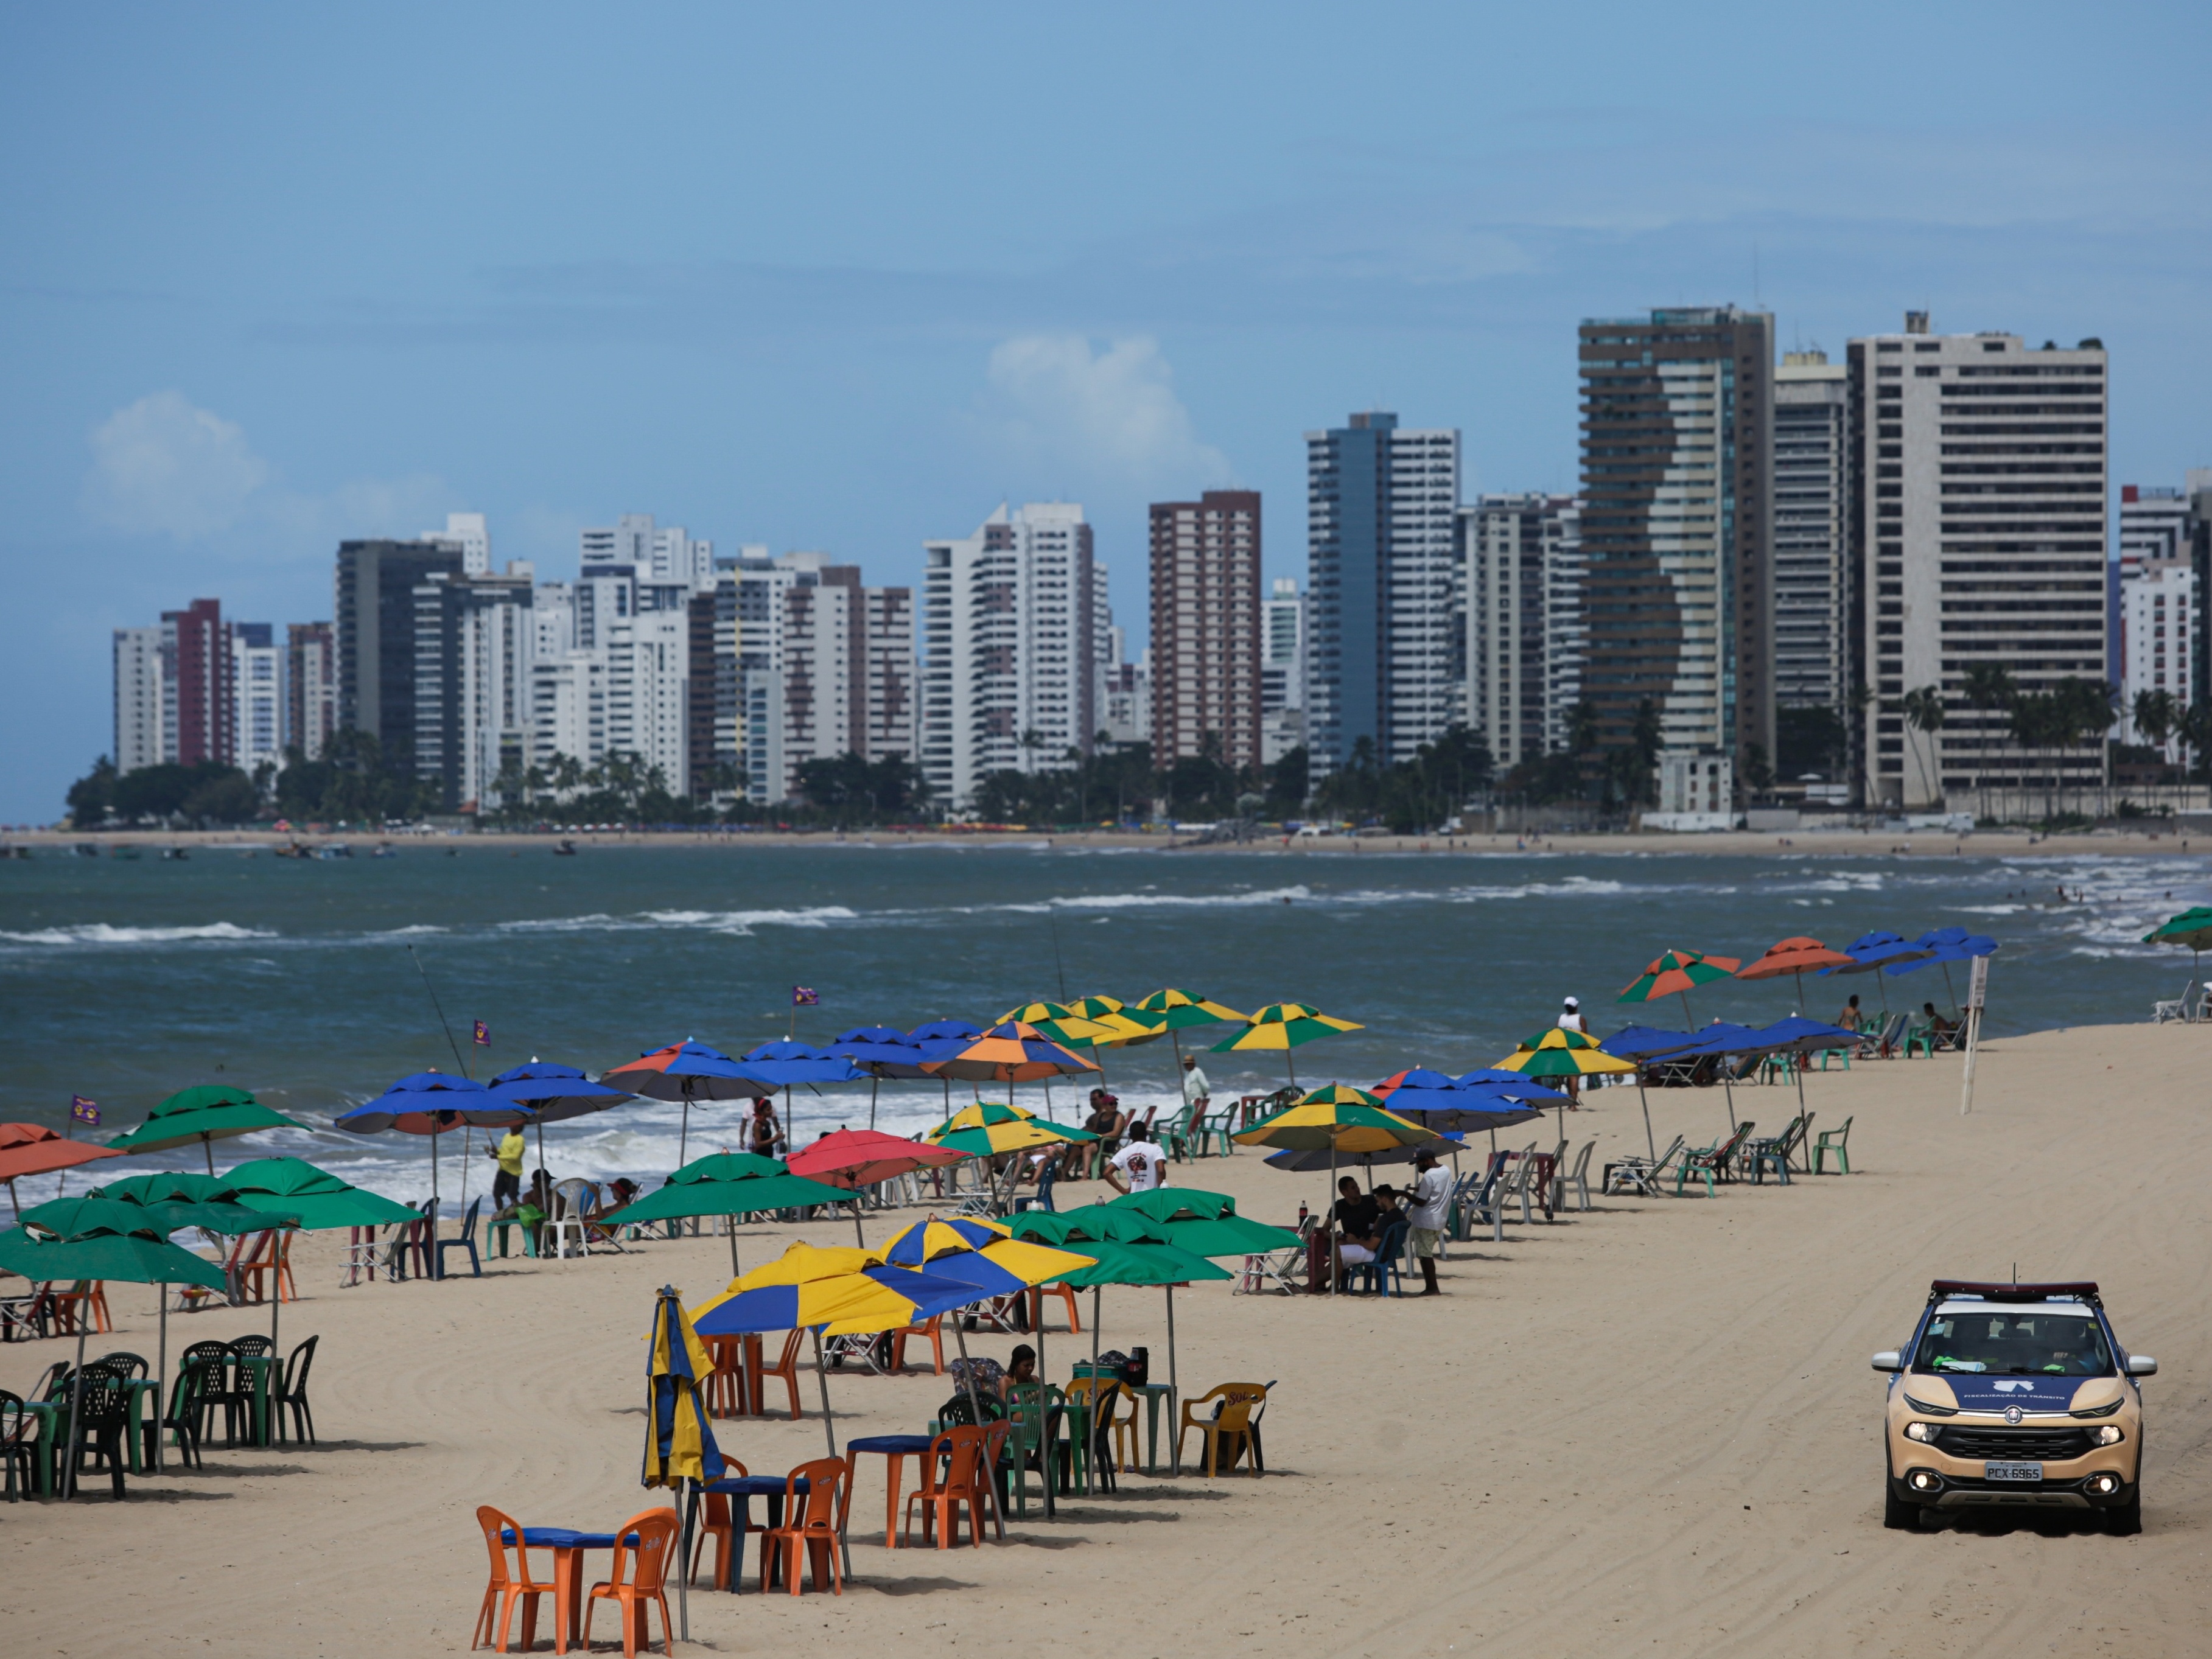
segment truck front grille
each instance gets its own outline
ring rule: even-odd
[[[1989,1426],[1949,1425],[1937,1430],[1935,1443],[1944,1453],[1964,1459],[2052,1462],[2070,1460],[2086,1454],[2094,1443],[2093,1431],[2084,1428]]]

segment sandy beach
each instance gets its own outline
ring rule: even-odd
[[[1820,1127],[1852,1117],[1853,1173],[1669,1200],[1614,1199],[1455,1249],[1433,1301],[1237,1296],[1224,1284],[1178,1294],[1179,1374],[1187,1395],[1224,1380],[1274,1381],[1266,1479],[1124,1476],[1119,1494],[1065,1502],[1056,1522],[1019,1519],[983,1551],[885,1551],[880,1461],[870,1459],[854,1509],[854,1582],[843,1597],[692,1594],[694,1644],[717,1653],[788,1651],[804,1644],[1099,1655],[1227,1653],[2202,1654],[2212,1620],[2204,1297],[2212,1261],[2200,1176],[2212,1149],[2203,1093],[2212,1030],[2136,1025],[2039,1033],[1984,1048],[1974,1115],[1960,1117],[1957,1059],[1871,1063],[1808,1079]],[[535,1524],[606,1527],[659,1499],[637,1486],[643,1427],[641,1334],[660,1282],[696,1301],[726,1279],[726,1240],[665,1241],[587,1261],[489,1261],[483,1278],[338,1289],[337,1245],[312,1236],[297,1254],[304,1300],[283,1310],[285,1342],[321,1334],[313,1388],[321,1446],[209,1451],[204,1469],[132,1481],[131,1501],[0,1505],[11,1652],[82,1656],[202,1650],[251,1655],[447,1653],[464,1650],[486,1573],[471,1511],[489,1501]],[[1986,1517],[1910,1535],[1880,1527],[1879,1379],[1867,1355],[1905,1336],[1933,1275],[2002,1277],[2016,1259],[2021,1276],[2100,1280],[2127,1345],[2162,1362],[2147,1395],[2145,1531],[2124,1540],[2069,1522]],[[839,1436],[917,1430],[951,1389],[925,1370],[898,1378],[833,1376]],[[1271,1171],[1250,1152],[1175,1168],[1175,1182],[1234,1192],[1247,1213],[1282,1221],[1326,1182]],[[722,1447],[755,1473],[780,1473],[823,1449],[811,1377],[804,1419],[720,1422]],[[1606,1156],[1644,1141],[1634,1091],[1611,1089],[1568,1125]],[[1148,1343],[1164,1372],[1163,1297],[1108,1291],[1104,1343]],[[1724,1100],[1712,1090],[1655,1094],[1659,1135],[1725,1130]],[[154,1351],[153,1292],[113,1286],[114,1334],[91,1347]],[[266,1329],[265,1309],[171,1316],[170,1346]],[[70,1345],[57,1340],[0,1349],[0,1385],[22,1390]],[[742,1231],[748,1265],[797,1236],[848,1243],[849,1225]],[[1779,1128],[1795,1097],[1773,1088],[1739,1090],[1738,1110]],[[1078,1348],[1054,1321],[1046,1359],[1061,1378]],[[1015,1338],[985,1334],[974,1346],[1003,1359]],[[1063,1208],[1105,1188],[1063,1185]]]

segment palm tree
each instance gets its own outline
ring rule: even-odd
[[[2009,668],[1996,663],[1978,663],[1967,666],[1964,679],[1964,693],[1968,704],[1984,714],[2012,708],[2020,694]],[[1977,739],[1977,772],[1984,817],[1988,817],[1987,750],[1989,746],[1988,720],[1980,721]]]
[[[1905,694],[1901,705],[1907,726],[1925,736],[1936,770],[1932,795],[1936,803],[1942,803],[1940,755],[1936,753],[1934,736],[1944,725],[1945,711],[1940,685],[1931,684]],[[1923,781],[1923,792],[1931,792],[1929,766],[1921,762],[1919,749],[1914,748],[1914,758]]]
[[[2162,765],[2171,768],[2174,761],[2167,747],[2178,727],[2182,711],[2173,694],[2164,688],[2138,691],[2132,708],[2132,721],[2138,739],[2158,750]]]

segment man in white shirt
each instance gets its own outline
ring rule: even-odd
[[[1580,1012],[1578,1000],[1572,995],[1564,1000],[1563,1011],[1557,1022],[1559,1028],[1588,1036],[1587,1022]],[[1579,1076],[1570,1073],[1563,1081],[1571,1103],[1570,1109],[1578,1110]]]
[[[1105,1171],[1107,1181],[1119,1191],[1127,1194],[1149,1191],[1164,1185],[1166,1158],[1161,1148],[1151,1141],[1144,1124],[1133,1125],[1128,1143],[1109,1160]]]
[[[1452,1181],[1433,1155],[1425,1152],[1416,1154],[1417,1176],[1407,1195],[1409,1243],[1412,1254],[1419,1263],[1425,1285],[1421,1295],[1438,1295],[1436,1261],[1439,1256]]]
[[[1183,1060],[1182,1096],[1186,1107],[1196,1102],[1202,1110],[1210,1103],[1210,1085],[1205,1073],[1200,1068],[1196,1055],[1188,1055]]]

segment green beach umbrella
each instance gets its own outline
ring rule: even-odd
[[[1377,1152],[1438,1139],[1435,1131],[1389,1112],[1375,1095],[1338,1083],[1316,1090],[1231,1138],[1238,1143],[1297,1151],[1328,1151],[1331,1158],[1330,1194],[1337,1191],[1336,1164],[1341,1155]],[[1338,1275],[1333,1245],[1329,1290],[1334,1296]]]
[[[105,1182],[92,1188],[88,1195],[142,1205],[160,1203],[234,1202],[236,1188],[227,1178],[193,1171],[163,1171],[131,1176]]]
[[[1176,1187],[1166,1187],[1123,1195],[1102,1207],[1132,1209],[1161,1225],[1170,1243],[1181,1249],[1205,1257],[1251,1255],[1297,1247],[1301,1242],[1296,1233],[1238,1215],[1231,1195]]]
[[[106,1212],[87,1212],[92,1224],[82,1237],[40,1241],[20,1225],[0,1232],[0,1267],[33,1281],[100,1279],[157,1285],[191,1282],[220,1291],[226,1288],[223,1273],[213,1264],[167,1242],[161,1234],[161,1221],[145,1208],[116,1200],[100,1200]],[[74,1493],[81,1441],[81,1395],[87,1321],[80,1319],[76,1353],[77,1389],[71,1406],[71,1439],[64,1470],[65,1492]],[[166,1293],[161,1295],[165,1362]],[[157,1399],[166,1380],[156,1373]],[[155,1468],[159,1468],[159,1436],[155,1438]]]
[[[2212,947],[2212,906],[2197,906],[2171,917],[2143,937],[2142,942],[2170,944],[2189,948],[2192,953],[2191,985],[2198,982],[2201,951]]]
[[[421,1219],[420,1212],[388,1198],[351,1185],[330,1172],[297,1158],[278,1157],[249,1161],[234,1167],[218,1180],[234,1188],[238,1205],[270,1215],[292,1214],[297,1218],[291,1224],[307,1231],[410,1223]]]
[[[818,1206],[854,1205],[856,1233],[860,1226],[857,1196],[849,1191],[791,1174],[782,1160],[754,1153],[726,1152],[708,1155],[681,1166],[670,1176],[667,1184],[607,1217],[627,1223],[716,1216],[729,1217],[732,1276],[739,1273],[734,1222],[739,1215]]]
[[[112,1149],[125,1152],[152,1152],[200,1143],[207,1158],[208,1175],[213,1175],[211,1141],[277,1127],[310,1127],[261,1104],[249,1091],[228,1085],[199,1085],[174,1093],[153,1109],[143,1124],[108,1143]]]

